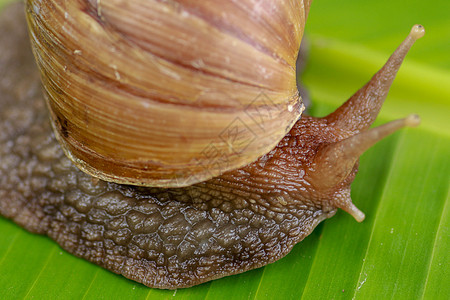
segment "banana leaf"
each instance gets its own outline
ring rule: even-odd
[[[415,23],[422,23],[428,31],[424,38],[416,42],[399,73],[378,119],[379,124],[417,112],[422,118],[421,127],[399,131],[381,142],[362,155],[359,174],[352,186],[352,197],[356,206],[366,213],[366,220],[360,224],[347,214],[341,211],[318,226],[312,234],[296,246],[288,256],[265,267],[210,282],[191,288],[172,291],[151,289],[112,273],[67,253],[49,238],[29,233],[5,218],[0,217],[0,299],[34,298],[39,299],[117,299],[324,299],[450,299],[449,224],[450,204],[449,195],[450,167],[450,2],[446,0],[404,2],[399,0],[362,1],[352,0],[345,1],[317,0],[312,4],[307,26],[306,42],[309,47],[309,56],[306,69],[300,79],[308,90],[313,103],[309,113],[316,116],[322,116],[332,111],[370,78],[384,62]],[[0,9],[11,0],[0,0]]]

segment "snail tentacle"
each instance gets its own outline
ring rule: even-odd
[[[370,127],[375,120],[385,100],[391,85],[406,55],[417,39],[421,38],[425,32],[423,25],[414,25],[405,40],[399,46],[384,65],[372,78],[369,82],[360,89],[341,106],[334,112],[327,116],[327,119],[337,127],[354,134],[365,130]]]
[[[398,130],[405,127],[414,127],[419,125],[421,119],[416,115],[410,115],[407,118],[396,120],[360,133],[345,139],[325,146],[318,151],[314,159],[314,167],[310,172],[310,176],[314,177],[317,184],[323,187],[331,187],[339,183],[350,174],[360,156],[367,150],[379,141]]]

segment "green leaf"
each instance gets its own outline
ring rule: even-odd
[[[331,219],[319,225],[311,235],[296,246],[288,256],[275,263],[259,269],[203,284],[192,288],[173,291],[150,289],[68,254],[48,238],[28,233],[5,218],[0,218],[0,293],[2,299],[42,298],[95,299],[101,298],[166,299],[318,299],[448,299],[450,295],[449,231],[450,123],[450,4],[449,0],[435,0],[432,5],[424,1],[381,0],[377,2],[316,0],[311,7],[307,28],[307,36],[311,46],[308,66],[302,78],[310,93],[314,104],[310,114],[320,116],[332,111],[370,78],[406,35],[413,24],[422,23],[428,32],[412,49],[400,71],[377,123],[382,123],[414,112],[422,116],[422,124],[419,128],[402,130],[381,142],[367,152],[361,159],[360,171],[352,187],[352,196],[356,205],[366,213],[366,220],[359,225],[348,215],[340,211]],[[10,1],[0,0],[0,7]]]

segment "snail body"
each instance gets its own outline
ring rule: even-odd
[[[79,162],[63,138],[73,139],[78,134],[74,126],[82,122],[71,121],[51,98],[74,92],[68,87],[62,89],[65,66],[60,59],[39,51],[53,40],[58,40],[58,34],[37,31],[46,27],[51,8],[65,16],[62,2],[27,0],[27,10],[32,42],[47,96],[51,123],[39,90],[36,70],[16,77],[31,83],[27,93],[13,93],[10,86],[0,86],[6,96],[1,100],[0,155],[2,185],[0,189],[0,213],[33,232],[48,235],[69,252],[151,287],[170,289],[189,286],[266,265],[284,256],[323,220],[334,215],[338,207],[347,211],[358,221],[364,220],[364,214],[353,205],[350,196],[350,186],[357,172],[359,155],[379,140],[402,127],[418,125],[417,115],[394,121],[376,128],[369,129],[380,109],[401,62],[414,41],[423,35],[423,28],[417,25],[378,73],[335,112],[323,118],[303,116],[299,119],[302,104],[291,88],[281,89],[288,93],[271,103],[288,116],[296,115],[293,120],[276,120],[274,124],[282,124],[282,128],[275,129],[275,144],[268,152],[259,154],[247,165],[225,171],[219,166],[217,174],[205,181],[203,176],[176,177],[181,173],[188,174],[192,163],[187,164],[188,168],[172,177],[162,176],[162,180],[152,187],[134,186],[96,180],[76,167]],[[94,18],[99,25],[91,30],[110,30],[107,7],[102,10],[98,1],[70,1],[71,9],[84,8],[74,14],[82,18]],[[298,7],[305,19],[310,4],[293,1],[276,1],[280,7]],[[76,60],[66,68],[67,73],[80,72],[74,67],[95,65],[76,64],[86,51],[80,53],[72,53]],[[31,65],[31,54],[1,58],[6,63],[19,57]],[[11,65],[9,75],[19,74],[20,66]],[[124,8],[124,1],[112,1],[112,8]],[[111,71],[111,79],[125,80],[118,67],[119,77]],[[190,105],[204,105],[210,110],[212,105],[194,101]],[[228,111],[226,107],[214,107],[213,112]],[[196,12],[201,15],[207,7],[199,7]],[[92,126],[91,117],[81,115],[89,120],[85,126]],[[295,64],[295,55],[285,60]],[[298,48],[297,37],[289,36]],[[131,1],[128,8],[139,2]],[[54,46],[61,51],[63,44]],[[214,22],[222,24],[220,20],[211,18]],[[137,185],[143,184],[139,175]],[[82,90],[82,85],[72,89]],[[280,131],[285,135],[278,139]]]

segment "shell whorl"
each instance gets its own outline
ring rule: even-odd
[[[87,173],[105,180],[128,184],[160,186],[185,186],[208,179],[251,162],[272,149],[298,120],[303,108],[296,86],[295,63],[309,6],[300,1],[223,1],[214,6],[209,2],[189,1],[144,1],[140,0],[84,1],[43,1],[27,0],[27,16],[34,53],[41,73],[56,135],[66,153],[77,166]]]

